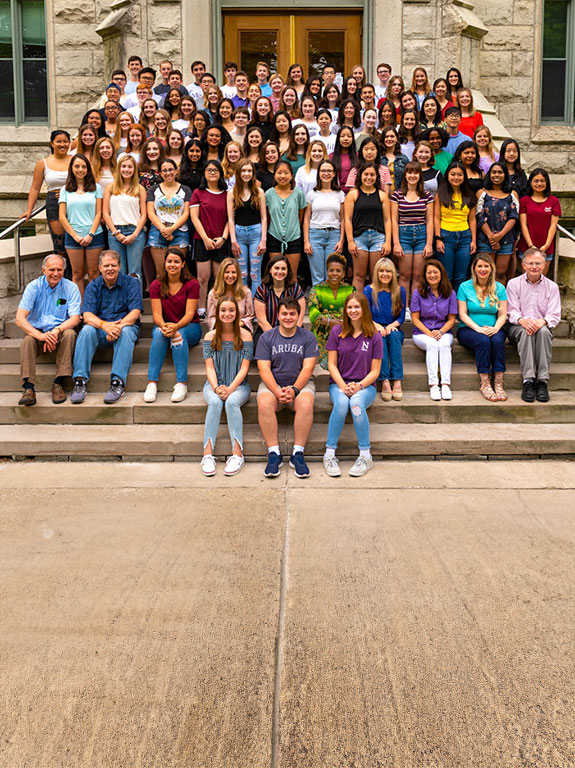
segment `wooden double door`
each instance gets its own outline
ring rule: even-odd
[[[326,9],[316,13],[291,13],[287,11],[262,12],[257,14],[237,12],[224,14],[224,60],[236,61],[240,68],[246,71],[251,82],[255,81],[255,69],[258,61],[265,61],[273,72],[278,72],[285,77],[290,64],[297,62],[304,67],[304,79],[315,74],[320,74],[326,62],[336,65],[336,71],[344,76],[350,73],[352,67],[362,61],[361,13],[343,13]]]

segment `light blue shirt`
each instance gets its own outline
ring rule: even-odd
[[[66,203],[66,216],[73,230],[78,236],[83,237],[90,233],[92,225],[96,212],[96,200],[103,197],[101,185],[96,183],[96,190],[91,192],[85,192],[81,195],[76,192],[68,192],[64,187],[60,190],[59,203]],[[98,234],[102,232],[102,228],[100,224],[92,234]]]
[[[19,307],[29,312],[27,319],[30,324],[37,329],[46,332],[60,325],[72,316],[80,314],[81,304],[81,297],[80,292],[76,284],[69,280],[64,278],[52,289],[44,275],[29,283],[23,294]]]
[[[454,135],[450,135],[447,145],[445,150],[452,155],[456,155],[455,154],[457,147],[465,141],[470,141],[470,137],[460,132]]]
[[[481,302],[476,293],[472,280],[467,280],[460,285],[457,294],[457,299],[467,303],[467,312],[471,320],[480,326],[487,326],[492,327],[496,324],[499,308],[498,304],[491,304],[488,298]],[[505,287],[500,283],[496,283],[496,295],[499,302],[507,300],[507,295]]]

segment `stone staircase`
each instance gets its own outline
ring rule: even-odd
[[[37,382],[38,404],[30,408],[17,406],[19,388],[19,345],[22,334],[13,321],[5,323],[5,337],[0,339],[0,457],[75,460],[196,460],[201,456],[205,407],[201,391],[206,380],[200,345],[191,351],[189,370],[189,395],[183,403],[173,405],[169,400],[175,377],[169,353],[158,386],[158,400],[151,405],[143,402],[152,325],[148,300],[125,397],[116,406],[103,405],[103,395],[109,384],[111,350],[98,351],[93,365],[88,397],[83,405],[52,405],[49,391],[54,372],[50,354],[39,357]],[[404,364],[404,400],[384,404],[378,396],[370,411],[372,451],[377,458],[393,458],[558,458],[575,457],[575,340],[567,339],[568,325],[562,321],[556,333],[550,389],[551,402],[527,404],[520,399],[521,378],[516,350],[508,347],[506,383],[509,400],[504,403],[487,403],[480,395],[473,356],[454,342],[451,403],[430,401],[423,353],[411,343],[412,324],[405,323]],[[305,455],[312,459],[322,457],[330,408],[327,372],[317,367],[315,374],[317,392],[315,422]],[[247,458],[262,460],[266,451],[258,427],[255,394],[244,408],[244,447]],[[338,453],[342,457],[357,455],[355,434],[351,422],[345,426]],[[285,454],[289,452],[293,438],[291,414],[280,414],[280,445]],[[222,422],[217,450],[221,454],[230,451],[227,432]],[[253,393],[259,380],[254,363],[249,375]]]

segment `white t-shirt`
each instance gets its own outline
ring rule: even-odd
[[[133,107],[139,107],[139,103],[138,98],[136,92],[128,96],[124,104],[125,109],[129,111]],[[147,98],[153,98],[159,107],[164,97],[153,93],[152,96]]]
[[[295,129],[296,126],[301,124],[306,126],[309,132],[310,140],[314,139],[320,131],[319,124],[315,121],[308,123],[303,120],[298,118],[292,121],[292,129]]]
[[[223,85],[220,88],[223,97],[231,99],[237,95],[237,88],[234,86]]]
[[[139,106],[134,106],[136,107],[131,107],[127,109],[127,112],[133,116],[136,123],[138,123],[140,118],[141,112],[141,107]]]
[[[310,169],[309,173],[306,172],[305,166],[301,166],[297,171],[295,177],[295,186],[303,191],[304,195],[305,195],[316,186],[317,180],[317,169]]]
[[[336,140],[336,133],[330,133],[329,137],[325,137],[319,134],[315,137],[316,140],[320,140],[325,144],[328,154],[330,154],[334,152]]]
[[[195,102],[198,109],[203,109],[204,93],[200,85],[193,83],[192,84],[185,86],[191,98],[193,98]]]
[[[311,190],[306,195],[306,202],[312,206],[311,211],[310,228],[315,229],[323,229],[331,227],[336,228],[340,228],[341,221],[340,217],[341,213],[341,206],[345,199],[345,194],[341,191],[319,192],[321,191]]]
[[[387,87],[386,86],[376,85],[375,88],[375,92],[376,96],[375,103],[377,104],[380,99],[385,98],[386,98]]]

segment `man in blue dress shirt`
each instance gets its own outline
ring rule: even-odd
[[[120,257],[117,252],[109,250],[101,253],[99,262],[100,276],[86,286],[82,308],[84,325],[78,337],[74,359],[74,377],[75,383],[71,398],[73,404],[83,403],[85,399],[92,361],[97,348],[113,346],[113,356],[110,387],[104,397],[104,403],[109,404],[117,402],[125,393],[126,380],[132,364],[134,346],[139,336],[140,326],[140,317],[143,307],[140,284],[137,279],[120,273]]]
[[[76,338],[75,328],[80,322],[81,297],[78,287],[71,281],[64,278],[66,263],[63,256],[52,254],[45,257],[42,264],[42,276],[29,283],[24,292],[16,314],[16,323],[26,334],[20,346],[21,374],[23,382],[23,392],[18,404],[26,406],[36,405],[35,379],[36,375],[36,357],[41,352],[56,352],[56,376],[52,385],[52,399],[55,404],[63,403],[67,398],[63,387],[64,378],[72,374],[72,360]]]

